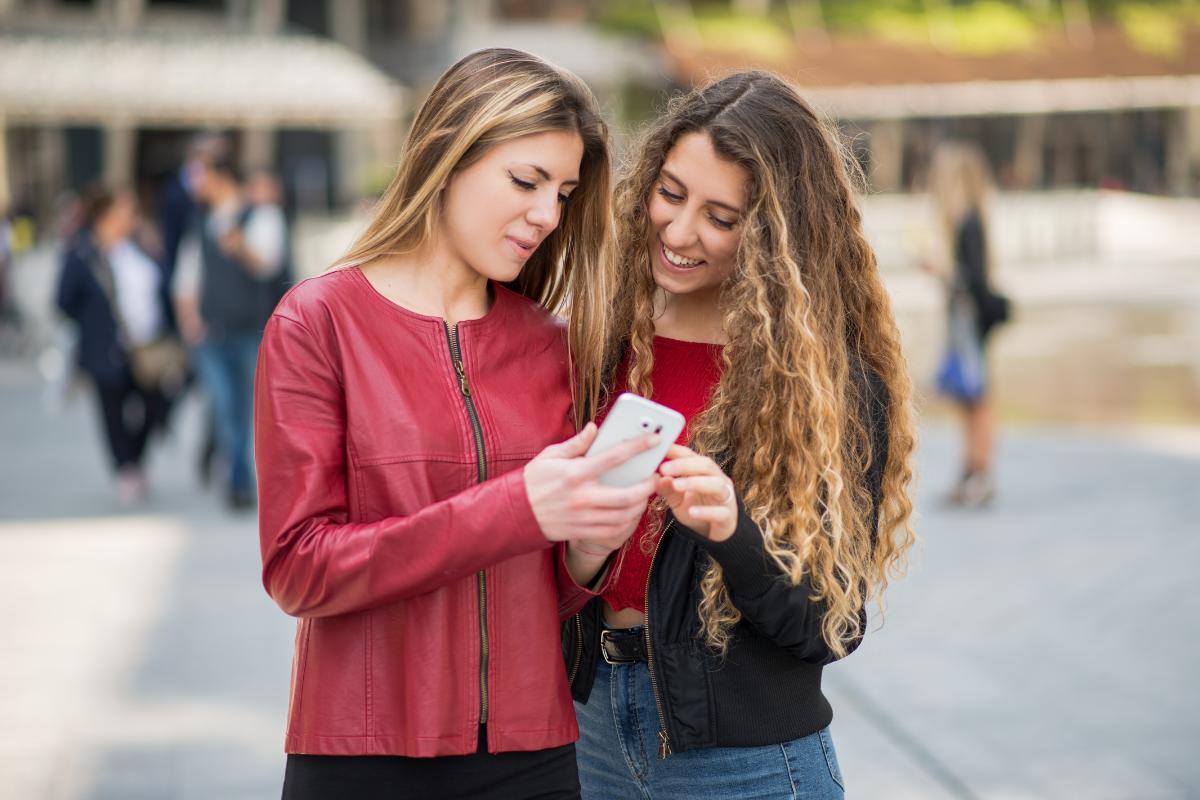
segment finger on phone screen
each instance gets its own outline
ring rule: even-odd
[[[590,462],[585,470],[585,474],[594,477],[599,475],[641,453],[655,446],[660,438],[656,435],[650,435],[623,442],[595,456],[588,457],[587,461]]]

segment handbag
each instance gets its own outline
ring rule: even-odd
[[[984,387],[981,373],[969,368],[957,350],[949,349],[944,355],[936,375],[936,386],[940,393],[955,399],[971,401],[977,400],[982,396]]]
[[[130,348],[128,355],[130,369],[136,383],[144,389],[160,391],[169,396],[178,392],[186,380],[188,364],[187,351],[177,337],[169,335],[163,335],[153,341]]]
[[[982,397],[985,390],[985,370],[982,343],[976,330],[975,317],[976,312],[971,302],[964,296],[958,296],[952,303],[946,349],[938,368],[935,380],[938,391],[942,394],[958,400],[973,402]]]
[[[1008,322],[1011,317],[1011,303],[1008,297],[993,290],[989,287],[980,299],[979,308],[980,323],[984,330],[989,330],[998,325]]]

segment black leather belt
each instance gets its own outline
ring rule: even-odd
[[[602,657],[606,663],[616,665],[647,661],[645,645],[645,629],[641,626],[632,628],[616,629],[604,629],[600,631],[600,646]]]

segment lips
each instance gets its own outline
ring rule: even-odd
[[[510,236],[504,237],[516,255],[522,259],[526,259],[533,253],[537,246],[537,241]]]

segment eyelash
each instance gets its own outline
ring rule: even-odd
[[[509,176],[514,185],[523,191],[533,191],[537,188],[536,184],[526,181],[520,179],[510,173]],[[569,195],[559,194],[558,197],[559,204],[566,204],[569,199]]]
[[[660,185],[657,189],[658,194],[663,197],[666,201],[673,204],[677,204],[683,200],[683,196],[672,193],[664,186]],[[709,218],[716,228],[724,231],[728,231],[734,229],[735,223],[715,216],[710,214]]]

